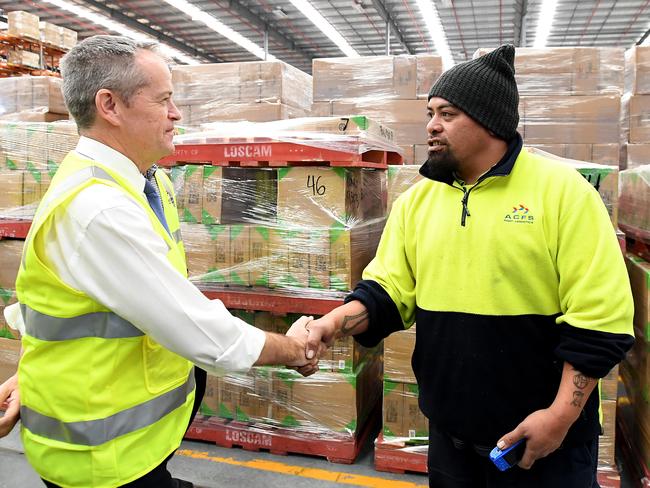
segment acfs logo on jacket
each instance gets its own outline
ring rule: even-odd
[[[534,223],[535,218],[530,212],[529,208],[522,204],[517,205],[519,206],[513,206],[513,211],[505,215],[504,220],[505,222],[522,223],[527,223],[531,224]]]

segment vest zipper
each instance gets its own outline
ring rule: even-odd
[[[468,202],[469,194],[471,190],[471,187],[468,191],[463,185],[461,188],[463,192],[462,204],[463,206],[461,221],[461,226],[466,226],[466,217],[471,216],[471,215],[468,208]]]

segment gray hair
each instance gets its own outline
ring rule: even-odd
[[[139,42],[123,36],[98,35],[86,39],[75,46],[62,59],[60,64],[63,81],[62,86],[64,102],[80,130],[90,128],[94,123],[96,114],[95,97],[99,90],[108,89],[116,93],[127,106],[137,91],[148,84],[146,77],[136,63],[136,54],[140,49],[154,52],[167,60],[159,51],[159,45],[155,42]]]

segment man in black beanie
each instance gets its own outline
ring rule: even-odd
[[[573,167],[526,150],[518,132],[518,93],[514,75],[514,46],[503,46],[484,56],[449,69],[436,82],[429,93],[428,159],[419,172],[426,177],[399,197],[393,206],[376,255],[345,304],[308,325],[308,350],[345,335],[353,335],[360,344],[372,346],[391,333],[418,323],[412,363],[419,388],[419,406],[430,421],[428,468],[431,487],[596,487],[598,436],[600,432],[598,378],[604,377],[624,356],[633,343],[632,325],[633,305],[625,266],[610,219],[598,193]],[[517,466],[502,472],[487,458],[494,445],[504,449],[525,438],[525,450]]]

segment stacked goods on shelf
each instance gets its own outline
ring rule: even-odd
[[[47,189],[53,175],[66,154],[75,147],[79,137],[77,133],[76,125],[71,122],[44,123],[36,122],[5,122],[0,122],[0,181],[2,189],[0,193],[0,218],[31,218],[38,203]]]
[[[363,116],[339,118],[309,118],[262,123],[210,124],[210,130],[177,138],[176,153],[170,175],[176,191],[190,276],[206,293],[228,303],[229,296],[255,289],[257,300],[247,311],[235,310],[235,315],[264,330],[282,333],[304,312],[313,300],[328,300],[328,309],[342,303],[343,293],[352,289],[375,252],[385,222],[387,193],[386,158],[379,158],[382,169],[364,167],[363,154],[398,150],[390,143],[391,129]],[[381,348],[365,349],[349,338],[338,340],[319,364],[320,371],[307,379],[287,369],[255,368],[248,373],[209,377],[207,392],[202,408],[203,418],[196,422],[188,435],[228,446],[237,445],[252,449],[263,448],[276,452],[299,452],[325,456],[334,461],[350,462],[355,458],[381,392]],[[208,161],[184,164],[194,151],[203,151]],[[283,302],[284,297],[298,298],[298,302]],[[279,306],[270,307],[271,296]]]
[[[631,409],[634,428],[627,428],[627,444],[631,446],[635,459],[641,459],[644,467],[650,466],[650,398],[649,394],[650,386],[650,263],[638,256],[628,253],[626,259],[634,300],[635,311],[634,318],[635,343],[632,350],[628,354],[626,359],[621,365],[621,375],[627,391]]]
[[[48,76],[22,76],[16,77],[0,78],[0,119],[13,121],[50,122],[68,118],[68,112],[63,101],[61,89],[61,79]]]
[[[39,17],[36,15],[23,11],[12,11],[7,13],[7,34],[14,37],[18,37],[37,41],[40,40]]]
[[[263,61],[230,63],[206,64],[191,66],[177,66],[172,69],[172,79],[174,87],[174,99],[182,115],[184,124],[194,126],[217,121],[237,121],[244,120],[258,122],[304,117],[309,114],[311,107],[311,76],[281,61]]]
[[[0,239],[0,384],[16,372],[20,347],[20,343],[17,332],[7,326],[4,317],[4,308],[9,305],[16,302],[15,287],[15,282],[19,267],[22,253],[23,241],[11,239]]]
[[[39,25],[41,40],[44,44],[66,51],[69,50],[77,44],[77,32],[66,28],[43,21],[39,21]]]
[[[413,164],[422,163],[426,158],[426,150],[427,98],[429,89],[442,72],[442,62],[440,57],[427,55],[402,55],[398,56],[380,56],[356,58],[326,58],[313,60],[313,97],[312,116],[338,116],[356,113],[363,113],[391,127],[394,133],[393,143],[401,147],[405,164]]]
[[[635,46],[625,52],[625,94],[623,98],[622,142],[626,147],[626,158],[624,162],[627,168],[633,168],[650,163],[650,46]]]
[[[515,74],[520,95],[520,124],[518,129],[526,144],[534,146],[564,158],[619,166],[619,133],[621,101],[624,79],[624,64],[622,50],[614,48],[561,47],[540,49],[532,48],[517,48],[515,56]],[[474,56],[480,56],[490,51],[486,49],[479,49]]]
[[[219,377],[209,376],[205,395],[200,411],[203,416],[201,422],[214,425],[226,424],[230,421],[236,421],[257,432],[277,432],[281,428],[284,435],[316,439],[336,440],[341,442],[354,440],[365,426],[381,394],[381,348],[368,349],[361,347],[350,338],[338,340],[319,364],[320,371],[307,379],[287,368],[255,367],[247,373],[229,374]],[[275,315],[267,312],[250,312],[232,310],[236,316],[266,331],[284,334],[300,314]]]
[[[645,243],[646,245],[650,244],[650,164],[621,171],[620,176],[619,215],[619,226],[627,236]]]

